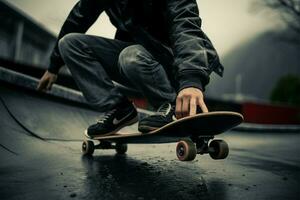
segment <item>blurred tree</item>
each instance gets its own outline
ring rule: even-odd
[[[275,103],[285,103],[290,105],[299,106],[300,106],[300,77],[299,77],[295,75],[286,75],[279,79],[274,89],[272,90],[270,100]]]
[[[296,32],[300,34],[300,0],[265,0],[261,2],[260,2],[273,9],[279,11],[284,20],[287,22],[288,26],[296,31]]]

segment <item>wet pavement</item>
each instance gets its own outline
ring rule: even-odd
[[[0,167],[0,199],[127,199],[252,199],[299,199],[300,193],[300,144],[300,134],[294,133],[252,133],[231,131],[219,136],[227,141],[230,147],[229,157],[225,160],[213,160],[207,155],[198,155],[193,162],[181,162],[177,160],[175,153],[176,144],[142,145],[129,145],[129,149],[126,155],[116,155],[115,150],[96,150],[93,157],[82,157],[81,150],[82,131],[97,118],[98,114],[88,109],[54,99],[49,99],[44,96],[12,88],[0,87],[0,95],[2,100],[0,104],[0,154],[1,158]],[[129,132],[133,127],[127,128]]]

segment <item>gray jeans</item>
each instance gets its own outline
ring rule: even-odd
[[[115,87],[112,80],[126,86],[134,88],[140,91],[153,107],[157,107],[166,102],[171,102],[176,100],[176,93],[174,89],[171,85],[163,66],[157,61],[153,57],[143,46],[132,43],[100,37],[77,33],[71,33],[63,37],[59,42],[59,47],[60,53],[66,65],[69,69],[76,83],[86,99],[94,108],[102,112],[112,109],[115,105],[123,100],[125,96],[121,92],[119,88]]]

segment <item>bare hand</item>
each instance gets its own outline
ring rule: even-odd
[[[46,71],[40,80],[38,86],[37,85],[37,90],[42,91],[50,91],[52,86],[57,79],[57,75],[49,72],[50,71]]]
[[[179,119],[187,116],[191,116],[196,114],[197,110],[197,106],[199,106],[204,113],[208,112],[208,110],[206,106],[204,101],[204,97],[203,92],[199,89],[191,87],[181,90],[179,93],[176,100],[176,109],[175,114],[176,112],[176,118]]]

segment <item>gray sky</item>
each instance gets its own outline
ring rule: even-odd
[[[203,29],[211,39],[219,53],[222,56],[234,47],[258,34],[276,26],[279,24],[278,19],[274,14],[268,13],[268,15],[249,12],[251,5],[256,0],[197,0],[200,12],[200,16],[203,21]],[[78,0],[6,0],[22,10],[55,34],[57,34],[67,15],[73,6]],[[106,15],[102,14],[96,23],[92,26],[88,32],[90,34],[99,35],[111,38],[113,37],[115,29],[109,22]]]

